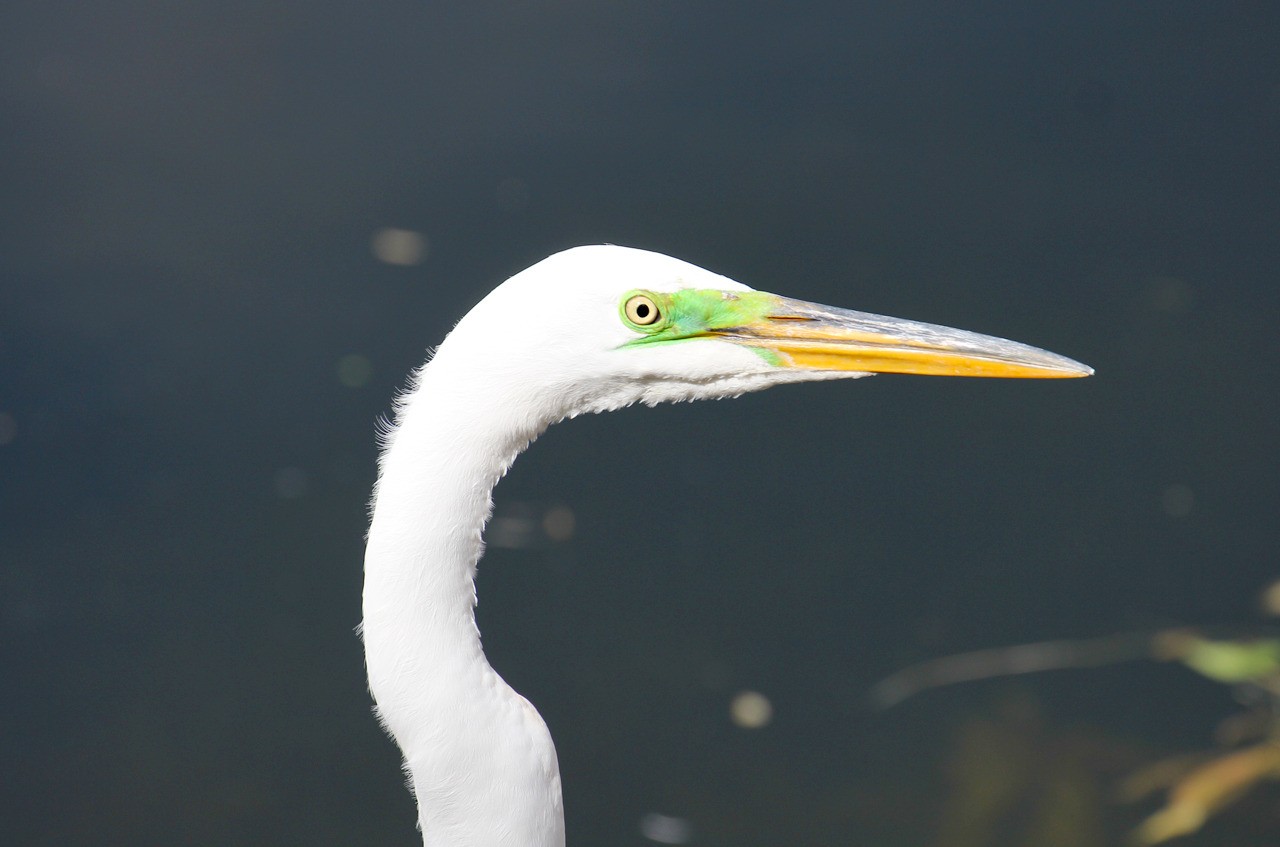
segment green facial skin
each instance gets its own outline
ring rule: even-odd
[[[670,293],[663,293],[638,290],[627,292],[619,303],[619,315],[624,324],[643,335],[625,343],[622,347],[634,347],[715,336],[724,331],[754,323],[767,317],[778,301],[774,295],[755,291],[732,292],[703,289],[689,289]],[[649,297],[657,307],[660,317],[652,324],[638,325],[629,320],[626,314],[626,303],[637,294]],[[780,357],[776,352],[763,347],[747,346],[771,365],[780,365]]]

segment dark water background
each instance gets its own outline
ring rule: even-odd
[[[939,690],[884,713],[866,708],[868,686],[906,663],[968,649],[1181,624],[1264,623],[1256,597],[1277,576],[1276,331],[1280,298],[1280,6],[1268,3],[266,3],[51,2],[0,11],[0,826],[9,845],[412,845],[417,838],[395,751],[370,716],[357,637],[365,508],[375,463],[374,423],[409,370],[494,283],[554,250],[603,241],[661,250],[780,294],[1014,337],[1091,363],[1099,375],[1072,383],[894,378],[781,389],[731,402],[627,411],[553,427],[497,489],[498,517],[508,536],[482,563],[480,622],[493,664],[540,708],[558,741],[571,845],[643,845],[646,814],[683,818],[699,845],[1114,844],[1151,806],[1117,806],[1108,786],[1141,760],[1209,745],[1214,724],[1237,709],[1231,691],[1170,664],[1135,664]],[[999,771],[1006,747],[1035,787],[986,830],[955,834],[969,775]],[[1276,843],[1280,791],[1265,788],[1190,844]],[[389,227],[426,238],[416,264],[379,262],[370,240]],[[1082,810],[1048,835],[1027,834],[1060,781]],[[770,699],[774,720],[758,731],[733,725],[729,703],[747,689]],[[555,507],[573,511],[573,536],[553,543],[537,522]]]

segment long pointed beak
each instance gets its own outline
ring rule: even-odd
[[[750,323],[715,331],[714,336],[759,350],[780,366],[819,370],[1019,378],[1069,378],[1090,376],[1094,369],[1069,358],[1009,340],[931,324],[830,307],[777,296],[775,305],[766,315]]]

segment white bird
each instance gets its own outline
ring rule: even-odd
[[[1081,363],[1032,347],[964,331],[817,305],[753,290],[701,268],[664,255],[616,246],[588,246],[557,253],[500,284],[459,322],[400,398],[384,442],[366,550],[362,627],[369,683],[377,714],[404,754],[426,847],[563,847],[564,823],[557,756],[548,729],[534,707],[505,683],[486,661],[475,619],[475,575],[493,488],[522,450],[552,423],[581,414],[617,409],[632,404],[730,397],[784,383],[857,377],[879,372],[1018,377],[1080,377],[1093,372]]]

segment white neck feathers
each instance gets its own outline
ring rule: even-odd
[[[483,396],[452,376],[447,358],[438,358],[421,370],[418,387],[403,400],[382,464],[366,552],[363,631],[370,684],[380,718],[401,747],[414,786],[425,843],[431,847],[489,846],[560,847],[564,840],[558,768],[550,736],[535,710],[496,675],[483,655],[474,616],[476,564],[482,552],[481,532],[492,508],[491,490],[517,455],[547,423],[521,419],[510,410],[528,407],[514,398]]]

